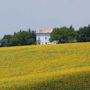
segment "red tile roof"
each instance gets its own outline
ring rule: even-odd
[[[35,33],[51,33],[53,29],[40,29],[40,30]]]

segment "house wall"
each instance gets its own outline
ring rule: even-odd
[[[49,40],[50,38],[50,34],[49,33],[43,34],[45,33],[40,33],[36,34],[37,45],[38,44],[44,45],[47,44],[51,44]]]

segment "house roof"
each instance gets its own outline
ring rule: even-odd
[[[45,28],[47,29],[41,29],[35,32],[38,34],[39,33],[51,33],[53,29],[49,29]]]

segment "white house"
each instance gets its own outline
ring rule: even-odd
[[[36,32],[36,38],[37,44],[43,45],[50,44],[56,44],[56,42],[50,42],[49,38],[50,40],[50,33],[54,30],[52,29],[42,29]]]

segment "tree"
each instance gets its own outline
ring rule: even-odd
[[[12,46],[25,45],[31,45],[36,43],[36,34],[33,30],[32,32],[30,29],[28,31],[24,31],[20,30],[20,31],[16,33],[16,32],[12,35],[5,35],[1,41],[0,42],[1,46]]]
[[[5,35],[1,41],[0,42],[1,42],[1,46],[10,46],[10,40],[12,36],[13,35]]]
[[[51,40],[51,42],[54,41],[58,41],[58,43],[60,43],[73,42],[75,39],[75,32],[73,27],[72,26],[69,28],[65,27],[59,28],[54,28],[51,34],[50,42]]]
[[[90,42],[90,25],[89,25],[87,26],[86,26],[79,28],[79,31],[77,31],[77,41],[80,42]]]

